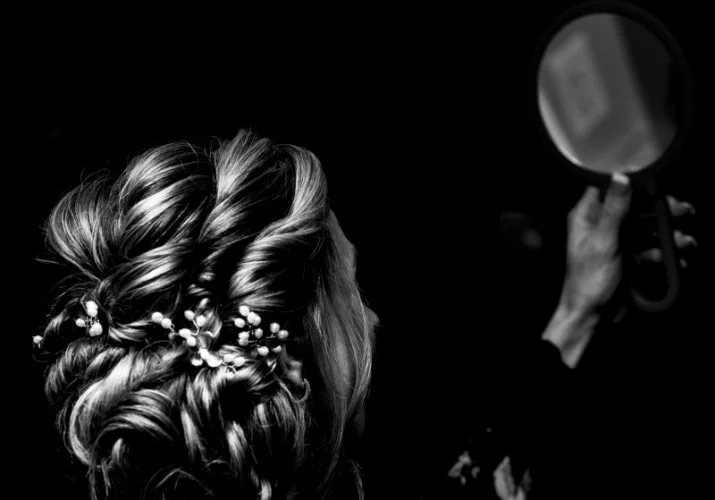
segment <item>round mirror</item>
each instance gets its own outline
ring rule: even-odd
[[[614,13],[591,13],[572,19],[560,28],[548,43],[538,66],[538,100],[541,117],[551,139],[560,152],[573,164],[596,173],[609,175],[616,171],[638,171],[655,163],[672,144],[680,126],[684,95],[683,79],[672,53],[655,33],[630,17]]]

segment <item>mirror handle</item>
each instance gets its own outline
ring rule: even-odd
[[[665,267],[667,284],[667,292],[660,300],[652,300],[647,298],[639,292],[632,282],[630,286],[631,295],[636,306],[644,312],[662,312],[672,306],[678,296],[680,285],[680,274],[676,252],[676,246],[670,218],[671,216],[666,196],[660,194],[657,189],[655,181],[652,175],[647,175],[642,178],[649,198],[654,200],[654,209],[657,226],[657,232],[660,243],[662,261]]]

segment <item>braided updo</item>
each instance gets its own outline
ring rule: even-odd
[[[336,478],[347,480],[361,497],[360,474],[341,446],[365,398],[370,374],[371,348],[360,294],[338,246],[330,214],[325,176],[316,157],[305,149],[279,144],[243,131],[231,141],[203,150],[186,143],[169,144],[141,155],[115,180],[104,174],[89,179],[67,194],[55,207],[46,223],[46,242],[53,259],[71,271],[53,303],[42,341],[43,348],[57,355],[46,377],[46,395],[58,411],[57,424],[72,457],[86,470],[93,499],[325,498],[335,491]],[[177,317],[185,310],[200,307],[212,331],[220,334],[226,318],[235,317],[240,304],[289,326],[295,345],[288,346],[301,355],[312,390],[308,400],[286,373],[284,364],[252,360],[236,371],[191,366],[188,346],[167,341],[166,333],[150,321],[153,310]],[[100,305],[99,316],[106,328],[103,335],[88,337],[74,323],[88,299]],[[355,369],[348,398],[337,389],[341,375],[337,353],[347,357]],[[219,342],[234,338],[218,335]]]

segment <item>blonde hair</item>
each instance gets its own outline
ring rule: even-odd
[[[96,175],[67,194],[55,207],[46,223],[46,240],[52,261],[68,266],[72,273],[54,303],[42,343],[59,354],[46,376],[46,395],[58,410],[57,424],[71,455],[86,468],[92,498],[198,499],[203,498],[326,498],[353,493],[362,498],[361,472],[344,448],[368,392],[372,355],[363,303],[352,273],[338,246],[336,229],[330,222],[326,180],[317,157],[303,148],[275,144],[243,130],[232,140],[204,150],[182,142],[158,147],[136,158],[115,182],[107,175]],[[151,327],[150,314],[157,310],[176,317],[199,302],[205,305],[211,329],[220,333],[222,321],[244,304],[265,317],[278,317],[298,340],[288,347],[303,358],[303,374],[311,383],[311,396],[306,400],[297,391],[280,362],[273,371],[266,363],[250,362],[234,374],[218,369],[192,369],[188,347],[167,342],[163,333]],[[85,300],[98,301],[109,326],[105,335],[90,339],[73,324]],[[346,355],[355,371],[349,393],[340,392],[339,354]]]

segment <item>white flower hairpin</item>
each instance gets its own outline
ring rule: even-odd
[[[99,311],[99,305],[94,301],[90,300],[83,303],[83,306],[86,313],[86,316],[76,318],[74,323],[77,327],[85,329],[87,335],[91,337],[96,337],[100,335],[105,331],[98,317]],[[43,340],[43,336],[39,335],[35,335],[33,338],[33,344],[37,347],[41,347]]]
[[[84,304],[87,315],[87,318],[77,318],[75,322],[76,325],[81,328],[87,328],[87,333],[92,337],[93,337],[103,334],[103,328],[98,318],[98,304],[95,302],[90,300]]]
[[[194,328],[182,328],[177,331],[172,320],[159,312],[152,313],[152,321],[160,325],[169,332],[169,340],[175,340],[179,337],[184,339],[188,346],[195,350],[191,361],[194,366],[206,365],[213,368],[223,365],[234,369],[243,366],[246,362],[246,357],[240,354],[228,353],[222,356],[210,350],[211,345],[216,336],[213,332],[203,329],[208,321],[204,315],[197,315],[191,310],[185,310],[184,317],[192,323]],[[281,329],[278,323],[271,323],[267,334],[260,328],[261,318],[243,304],[239,309],[240,317],[233,320],[233,325],[241,330],[238,335],[238,346],[244,348],[245,353],[258,358],[266,357],[271,352],[280,353],[282,349],[282,343],[288,336],[288,331]]]
[[[268,333],[265,333],[259,326],[262,320],[260,316],[250,310],[246,305],[239,306],[239,313],[242,317],[234,319],[234,326],[239,329],[245,329],[238,334],[238,345],[242,347],[253,347],[259,355],[266,356],[271,352],[276,353],[280,353],[282,349],[282,344],[289,335],[288,331],[280,328],[279,323],[274,322],[270,324]]]
[[[233,326],[239,330],[235,347],[239,347],[242,352],[221,355],[211,350],[211,346],[217,335],[206,328],[207,318],[190,310],[184,311],[184,318],[191,323],[192,328],[176,328],[172,319],[159,312],[154,312],[151,317],[152,321],[168,331],[169,340],[183,339],[194,352],[191,361],[194,366],[201,366],[205,364],[213,369],[223,365],[233,369],[243,366],[248,358],[263,359],[272,354],[279,354],[282,350],[289,333],[276,322],[271,322],[266,332],[261,328],[262,318],[245,305],[240,305],[238,317],[232,320]],[[82,304],[87,315],[76,318],[75,323],[77,327],[85,329],[88,336],[97,337],[103,333],[104,329],[98,317],[99,307],[97,303],[91,300]],[[44,338],[36,334],[33,338],[33,345],[40,347]]]

